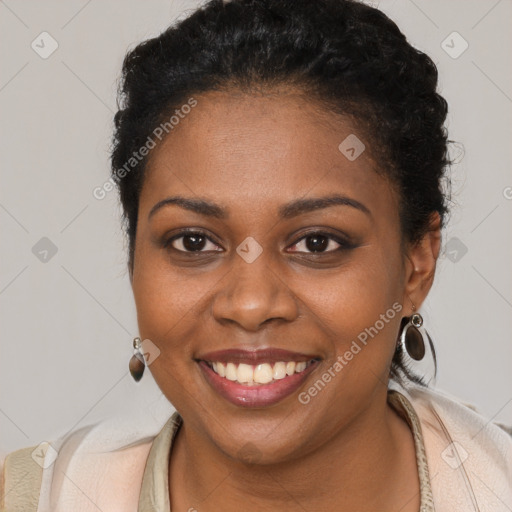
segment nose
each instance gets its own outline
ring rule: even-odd
[[[255,332],[259,330],[263,324],[279,320],[290,322],[297,318],[299,314],[298,302],[293,293],[277,273],[268,264],[261,255],[257,260],[251,263],[247,263],[240,258],[228,274],[221,280],[222,288],[214,296],[212,308],[212,312],[215,319],[222,324],[235,324],[247,331]]]

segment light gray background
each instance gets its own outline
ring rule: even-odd
[[[107,417],[122,415],[156,431],[172,410],[148,372],[137,386],[128,373],[132,339],[137,333],[136,317],[125,261],[125,249],[115,191],[99,202],[91,193],[109,177],[108,155],[115,104],[116,82],[126,48],[161,32],[176,16],[194,8],[196,1],[78,1],[0,0],[1,195],[0,200],[1,245],[0,304],[1,311],[0,402],[0,456],[17,448],[36,444]],[[439,261],[436,284],[422,312],[436,344],[439,361],[438,387],[477,405],[488,417],[512,424],[512,314],[512,253],[511,96],[511,1],[387,0],[373,3],[393,18],[415,47],[427,52],[439,67],[441,90],[451,106],[448,123],[450,138],[464,144],[465,156],[453,169],[454,212],[444,238],[447,247]],[[60,46],[49,58],[43,60],[30,46],[42,31],[48,31]],[[470,44],[467,50],[455,60],[440,45],[455,30]],[[48,237],[59,250],[44,263],[31,250],[42,237]],[[462,39],[447,39],[452,53],[461,49]]]

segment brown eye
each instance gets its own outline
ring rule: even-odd
[[[330,253],[344,248],[348,248],[349,244],[327,233],[311,233],[302,238],[291,247],[293,252],[316,253]]]
[[[207,236],[199,232],[187,232],[187,233],[176,236],[170,239],[166,244],[166,246],[170,246],[174,249],[181,252],[199,252],[214,251],[218,250],[218,246],[211,241]]]

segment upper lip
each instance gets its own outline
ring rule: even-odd
[[[196,359],[210,362],[239,363],[256,365],[263,363],[270,363],[294,361],[299,362],[303,361],[306,362],[315,359],[319,359],[318,356],[301,353],[275,348],[264,348],[262,349],[245,350],[243,349],[228,349],[210,352],[202,355]]]

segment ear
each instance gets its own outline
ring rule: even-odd
[[[441,243],[441,219],[438,211],[431,214],[428,230],[421,240],[415,244],[408,247],[405,260],[405,282],[404,297],[402,302],[405,310],[413,311],[411,301],[418,310],[428,294],[433,283],[436,267],[436,263],[439,255]]]

